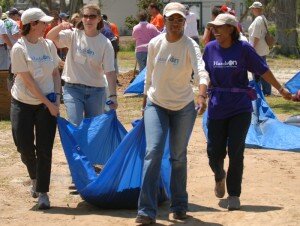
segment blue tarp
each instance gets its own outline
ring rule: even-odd
[[[251,123],[246,139],[246,146],[252,148],[257,148],[272,149],[292,151],[300,151],[300,128],[291,125],[287,125],[277,119],[275,115],[272,110],[266,102],[261,90],[257,83],[251,81],[250,85],[256,89],[257,93],[258,99],[252,102],[254,110],[252,114],[252,119]],[[205,112],[203,116],[203,130],[207,138],[207,112]]]
[[[146,73],[146,66],[138,75],[134,80],[126,89],[124,92],[126,94],[128,93],[143,94],[144,90],[144,84]]]
[[[300,70],[298,73],[285,84],[285,87],[291,92],[289,93],[295,94],[299,91],[297,90],[300,90]]]
[[[74,128],[68,121],[62,118],[58,117],[58,125],[62,144],[69,166],[74,184],[83,199],[90,203],[103,208],[136,208],[141,184],[143,162],[146,146],[143,120],[136,121],[132,130],[122,139],[120,139],[125,130],[118,120],[115,111],[110,112],[85,121],[78,128]],[[167,144],[165,150],[161,170],[161,182],[158,188],[159,194],[158,198],[160,202],[165,200],[169,197],[170,173],[169,148]],[[85,153],[91,153],[93,152],[108,152],[112,153],[107,162],[100,158],[96,161],[93,159],[89,159]],[[103,163],[106,164],[98,176],[93,167],[92,162],[97,163]],[[101,131],[105,131],[108,135],[104,137]],[[114,148],[117,141],[120,141],[118,147]],[[93,154],[92,156],[105,156],[103,155],[97,155]],[[114,138],[109,139],[110,136]]]

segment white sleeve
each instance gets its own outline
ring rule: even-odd
[[[264,25],[262,17],[257,17],[255,20],[254,26],[253,27],[253,31],[251,35],[250,33],[250,35],[259,39],[262,38],[263,31],[263,27]]]
[[[0,20],[0,35],[7,34],[6,28],[4,22]]]
[[[205,64],[202,57],[201,51],[198,44],[193,40],[192,41],[193,45],[190,45],[190,52],[189,50],[191,62],[193,69],[194,73],[194,77],[196,81],[199,81],[199,84],[203,84],[208,85],[209,81],[209,77],[208,73],[205,69]]]
[[[50,44],[51,54],[54,61],[55,68],[58,67],[61,60],[57,53],[57,49],[53,42],[49,40],[47,40]]]
[[[26,58],[24,52],[23,47],[17,43],[13,46],[13,47],[11,51],[11,64],[12,72],[14,73],[29,72],[29,70]]]
[[[110,41],[107,38],[106,46],[104,50],[103,58],[102,60],[103,66],[105,73],[115,71],[114,62],[114,50]]]
[[[70,49],[71,47],[72,39],[72,35],[74,35],[74,29],[73,31],[69,29],[67,30],[63,30],[59,32],[59,47],[62,46],[62,47],[66,47]]]
[[[152,81],[152,74],[154,67],[155,56],[154,53],[154,47],[152,42],[150,42],[148,46],[147,64],[147,68],[146,72],[144,88],[144,95],[147,95],[147,93],[151,85]]]

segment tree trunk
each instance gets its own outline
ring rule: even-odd
[[[297,57],[300,57],[300,51],[298,43],[298,36],[296,28],[296,0],[275,0],[275,11],[276,17],[275,17],[277,41],[279,45],[278,53],[288,56],[293,55]]]
[[[81,7],[82,9],[83,4],[83,0],[73,0],[71,1],[70,2],[69,10],[69,14],[71,17],[74,13],[78,12]]]
[[[66,12],[67,10],[66,4],[65,0],[60,0],[60,11],[62,12]]]
[[[45,2],[50,12],[51,10],[52,12],[52,0],[45,0]]]

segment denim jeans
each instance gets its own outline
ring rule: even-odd
[[[11,119],[13,139],[18,151],[21,155],[21,160],[26,166],[31,179],[37,179],[37,186],[36,188],[37,192],[48,192],[49,190],[50,178],[51,170],[52,152],[56,129],[56,117],[51,115],[47,107],[43,104],[35,105],[31,105],[20,102],[12,98],[11,105]]]
[[[263,79],[260,75],[254,74],[253,75],[253,79],[257,82],[258,82],[260,87],[261,87],[262,90],[264,95],[271,95],[272,91],[271,93],[272,86],[271,88],[271,84],[270,84]],[[266,63],[266,56],[261,56],[264,60]]]
[[[139,66],[139,70],[140,72],[146,67],[147,59],[147,54],[149,53],[145,52],[137,52],[136,54],[136,58]]]
[[[138,203],[138,215],[148,216],[153,219],[156,217],[157,211],[157,194],[159,182],[161,163],[165,144],[168,132],[170,133],[170,151],[171,173],[171,182],[170,186],[171,194],[171,201],[170,208],[172,212],[181,211],[187,211],[188,195],[186,190],[187,172],[187,145],[195,122],[196,114],[194,100],[182,109],[177,111],[172,111],[161,107],[148,100],[147,103],[144,116],[146,141],[147,144],[144,162],[142,180],[141,190]]]
[[[106,98],[105,87],[93,87],[77,84],[65,83],[63,90],[63,97],[64,103],[66,107],[68,118],[70,122],[78,126],[80,124],[84,117],[87,118],[93,117],[104,113],[104,110]]]
[[[209,160],[209,164],[211,168],[215,175],[215,181],[217,182],[221,180],[225,177],[224,164],[224,160],[227,153],[226,148],[228,145],[229,166],[228,168],[226,181],[227,187],[227,191],[230,196],[240,196],[241,192],[241,188],[243,171],[243,167],[245,143],[246,136],[251,122],[251,112],[246,112],[224,119],[208,119],[207,125],[208,127],[208,133],[207,152]]]

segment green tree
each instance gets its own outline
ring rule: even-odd
[[[161,12],[163,8],[163,4],[161,0],[137,0],[138,11],[144,9],[142,10],[147,10],[150,3],[155,3],[159,5]],[[125,22],[126,27],[130,30],[137,24],[138,24],[138,21],[136,17],[131,15],[131,16],[126,17]]]

